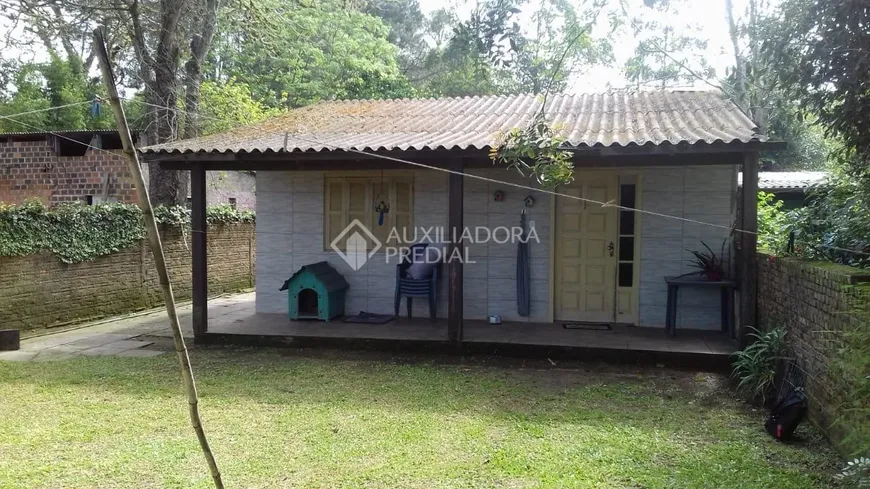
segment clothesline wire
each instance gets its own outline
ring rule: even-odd
[[[41,109],[37,109],[19,113],[14,114],[2,115],[3,119],[8,119],[21,124],[26,125],[26,124],[11,118],[16,117],[55,110],[81,105],[89,104],[93,102],[89,100],[89,101],[78,102],[57,106],[50,107]]]
[[[612,201],[606,202],[530,186],[458,171],[371,152],[329,144],[295,134],[285,133],[290,137],[326,147],[366,156],[400,163],[430,170],[459,175],[465,178],[470,178],[559,197],[591,203],[598,205],[669,219],[722,229],[731,232],[743,233],[758,236],[758,232],[683,217],[620,205]],[[14,119],[10,116],[0,116],[1,117],[93,149],[111,154],[115,153],[76,140]],[[824,244],[818,244],[795,240],[798,243],[870,257],[870,253]],[[187,114],[188,112],[180,109],[127,98],[121,98],[128,101]],[[200,113],[199,117],[222,122],[233,122]],[[82,104],[91,102],[79,102]]]

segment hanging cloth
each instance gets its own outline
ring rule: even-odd
[[[530,316],[530,262],[528,236],[526,229],[526,217],[524,208],[521,214],[520,226],[522,230],[521,237],[518,243],[516,277],[517,275],[517,311],[519,316],[526,317]]]

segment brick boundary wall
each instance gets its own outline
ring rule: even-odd
[[[857,322],[869,320],[854,313],[857,303],[870,301],[870,271],[826,262],[814,262],[793,258],[782,258],[760,252],[758,263],[758,316],[761,327],[781,326],[787,329],[787,341],[790,352],[805,371],[805,385],[808,396],[810,416],[813,421],[825,430],[835,443],[841,438],[831,425],[837,408],[846,397],[845,386],[830,371],[832,357],[844,344],[842,332],[854,328]]]
[[[0,257],[0,327],[25,330],[62,325],[107,317],[159,306],[164,302],[147,240],[143,241],[133,247],[83,263],[65,264],[49,252],[19,257]],[[254,287],[255,241],[253,224],[212,225],[208,231],[208,252],[209,294],[211,295]],[[168,267],[176,299],[189,299],[191,295],[191,269],[190,236],[178,228],[165,226],[160,230]]]
[[[109,153],[89,149],[84,156],[58,156],[52,144],[44,141],[23,141],[0,143],[0,202],[19,204],[30,198],[37,198],[48,204],[86,200],[86,195],[102,196],[105,178],[108,196],[120,202],[135,203],[137,199],[132,177],[127,169],[127,161],[120,149]]]

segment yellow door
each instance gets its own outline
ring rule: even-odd
[[[557,197],[556,205],[555,284],[555,319],[563,321],[594,322],[613,322],[615,315],[614,303],[616,266],[615,243],[617,236],[617,208],[565,197]],[[618,177],[615,173],[578,171],[575,175],[575,182],[559,189],[559,193],[603,202],[616,203],[618,188]]]

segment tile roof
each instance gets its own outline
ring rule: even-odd
[[[759,190],[769,191],[774,190],[803,190],[819,184],[825,181],[828,176],[828,172],[814,171],[795,171],[793,172],[759,172],[759,182],[758,186]],[[742,174],[738,174],[738,183],[742,185]]]
[[[264,121],[218,134],[143,148],[143,152],[263,152],[287,150],[296,151],[320,151],[338,149],[379,150],[438,149],[485,149],[497,144],[499,136],[514,128],[526,126],[540,107],[542,97],[534,95],[509,95],[454,98],[340,101],[323,102],[291,111]],[[573,95],[558,94],[548,97],[546,116],[573,147],[600,147],[640,145],[750,142],[767,140],[758,134],[755,124],[719,91],[652,91]]]

